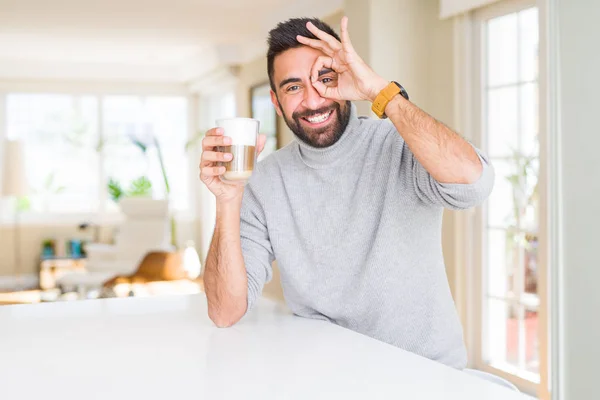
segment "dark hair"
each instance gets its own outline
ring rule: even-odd
[[[340,39],[337,33],[326,23],[316,18],[293,18],[279,24],[273,29],[269,33],[267,41],[268,45],[267,60],[267,65],[270,84],[273,91],[275,91],[275,85],[273,81],[274,69],[274,61],[275,57],[289,49],[299,47],[303,45],[295,39],[299,35],[314,39],[318,39],[314,34],[309,31],[306,25],[309,21],[319,29],[333,36],[339,41]]]

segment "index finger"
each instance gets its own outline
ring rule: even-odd
[[[223,128],[217,127],[211,129],[206,132],[206,136],[222,136],[224,132]]]
[[[297,40],[301,43],[322,51],[323,52],[329,56],[333,56],[334,52],[325,42],[321,40],[308,38],[300,35],[297,35]]]
[[[351,42],[350,39],[348,31],[348,17],[344,16],[341,21],[341,36],[342,46],[346,48],[346,50],[351,52],[355,52],[355,51]]]
[[[313,33],[316,37],[320,39],[326,43],[335,51],[340,50],[342,47],[340,42],[335,38],[329,34],[321,30],[317,27],[311,22],[307,22],[307,27],[311,33]]]

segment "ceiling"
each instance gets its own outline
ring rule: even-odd
[[[0,0],[0,79],[76,79],[187,82],[221,65],[242,63],[264,54],[266,33],[279,21],[296,16],[313,16],[322,17],[330,15],[341,8],[343,0],[77,0]]]

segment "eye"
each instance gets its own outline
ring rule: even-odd
[[[330,77],[324,77],[321,81],[322,83],[326,85],[334,82],[334,78]]]
[[[289,87],[286,90],[286,92],[291,92],[299,90],[300,86],[298,85],[293,85]]]

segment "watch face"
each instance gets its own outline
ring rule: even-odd
[[[407,92],[402,85],[395,81],[392,82],[397,85],[400,89],[400,94],[407,100],[409,100],[409,97]]]

